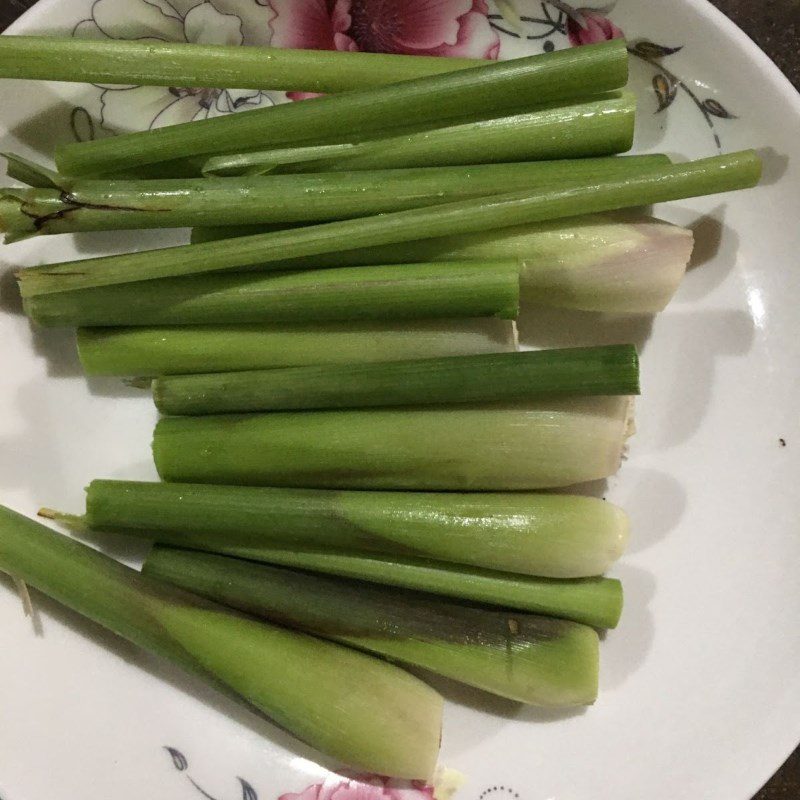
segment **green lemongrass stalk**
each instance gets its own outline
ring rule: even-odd
[[[301,150],[299,162],[293,165],[281,150],[274,154],[268,151],[230,156],[218,156],[209,160],[202,171],[209,175],[263,174],[281,166],[284,171],[318,172],[364,170],[442,165],[467,165],[484,163],[576,158],[625,152],[632,147],[636,101],[634,94],[625,92],[620,98],[601,99],[568,106],[560,106],[497,118],[470,122],[363,142],[332,156],[310,161]]]
[[[368,88],[478,66],[482,61],[463,58],[444,59],[432,56],[413,56],[333,51],[230,46],[189,43],[111,39],[89,40],[85,39],[29,36],[8,36],[0,41],[0,78],[110,84],[187,87],[191,88],[232,87],[243,89],[337,92]]]
[[[510,699],[539,706],[558,707],[592,704],[596,698],[599,666],[599,643],[596,631],[582,624],[540,616],[473,607],[429,595],[278,568],[227,557],[158,547],[150,554],[143,567],[143,573],[259,617],[412,665],[418,666]]]
[[[213,546],[214,552],[256,562],[261,562],[308,571],[446,596],[483,604],[565,619],[599,628],[615,628],[619,621],[623,605],[622,583],[616,579],[594,577],[566,580],[536,577],[410,557],[262,546],[242,547],[220,543]]]
[[[7,176],[13,180],[16,180],[32,187],[41,188],[58,189],[63,179],[59,174],[32,161],[12,153],[0,153],[7,162]]]
[[[87,375],[152,376],[167,374],[202,373],[321,364],[341,364],[509,351],[516,348],[514,325],[498,319],[422,321],[409,323],[337,323],[281,326],[251,325],[79,329],[77,338],[79,357]]]
[[[420,557],[504,571],[557,578],[600,576],[622,555],[628,539],[629,522],[622,508],[592,497],[563,494],[420,493],[416,492],[346,491],[95,480],[87,488],[85,517],[57,516],[59,520],[79,528],[139,535],[178,547],[214,551],[221,546],[302,548],[361,551]]]
[[[638,358],[633,345],[615,345],[604,347],[548,350],[360,364],[313,366],[238,372],[164,376],[153,381],[153,395],[156,406],[164,415],[195,415],[280,410],[324,409],[416,405],[434,405],[525,400],[558,396],[639,395]]]
[[[618,469],[629,423],[630,398],[587,398],[511,407],[479,406],[409,409],[378,409],[164,418],[157,424],[153,444],[155,464],[162,479],[179,482],[333,488],[473,491],[486,490],[519,490],[563,486],[608,477]]]
[[[600,178],[631,175],[665,162],[661,155],[505,164],[484,164],[468,167],[436,167],[412,169],[371,170],[362,172],[291,175],[228,179],[210,178],[130,181],[77,180],[56,176],[59,185],[48,188],[7,188],[0,193],[0,231],[6,233],[6,242],[38,234],[54,234],[85,231],[237,224],[315,222],[370,215],[496,194],[499,186],[508,191],[559,184],[564,178],[593,180]]]
[[[260,149],[268,145],[325,144],[348,139],[356,129],[362,137],[395,127],[429,123],[472,114],[501,113],[529,104],[538,105],[590,96],[621,87],[627,82],[627,52],[624,41],[613,42],[477,66],[471,69],[420,78],[388,86],[331,96],[223,117],[83,143],[63,145],[55,152],[59,170],[70,175],[95,175],[135,169],[142,165],[195,156]]]
[[[434,691],[396,667],[328,642],[252,620],[139,573],[75,541],[58,534],[6,508],[0,506],[0,568],[123,637],[182,666],[192,672],[225,685],[301,739],[344,762],[386,774],[418,778],[429,777],[434,769],[440,735],[441,699]]]
[[[34,321],[46,326],[160,325],[250,323],[278,323],[488,317],[516,319],[519,309],[519,265],[512,260],[492,263],[464,262],[345,268],[284,273],[211,275],[140,282],[35,296],[24,300],[25,311]]]
[[[652,313],[663,310],[680,284],[693,248],[693,233],[689,230],[651,218],[607,214],[573,218],[353,250],[279,262],[286,269],[324,268],[347,265],[516,258],[522,262],[521,291],[523,301],[528,304],[553,305],[591,311],[634,313]],[[193,241],[219,240],[241,233],[245,235],[257,232],[253,227],[198,229],[193,230]]]
[[[753,150],[683,164],[652,168],[637,175],[595,181],[567,180],[558,188],[512,193],[449,203],[429,208],[416,209],[222,241],[30,268],[17,273],[22,296],[96,286],[268,264],[284,258],[289,251],[296,257],[381,244],[386,244],[553,219],[579,214],[604,211],[754,186],[760,178],[761,161]]]

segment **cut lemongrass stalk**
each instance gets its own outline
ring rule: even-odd
[[[635,95],[626,92],[619,98],[593,100],[574,105],[555,107],[491,119],[475,121],[359,143],[342,153],[316,160],[301,159],[293,166],[280,151],[273,156],[270,152],[214,157],[204,166],[203,173],[210,175],[256,174],[262,169],[268,173],[280,165],[285,170],[307,172],[347,171],[448,165],[468,165],[495,162],[520,162],[550,159],[569,159],[625,152],[633,145]]]
[[[280,568],[216,555],[158,547],[148,557],[143,568],[144,573],[253,615],[434,672],[513,700],[538,706],[559,707],[591,704],[596,699],[599,664],[599,640],[594,629],[568,621],[509,611],[493,610],[449,601],[437,596]]]
[[[328,550],[260,546],[242,547],[221,543],[213,548],[218,553],[255,561],[446,596],[463,600],[570,620],[598,628],[613,628],[619,623],[623,605],[622,583],[616,579],[593,577],[568,580],[552,579],[484,569],[404,556],[338,552]]]
[[[493,262],[463,262],[344,268],[283,273],[208,275],[131,283],[35,296],[24,300],[26,314],[43,326],[161,325],[249,323],[303,323],[345,321],[491,317],[516,319],[519,309],[519,263],[514,261]]]
[[[632,217],[621,214],[603,214],[492,230],[321,255],[282,262],[282,267],[300,269],[378,263],[401,263],[418,260],[470,260],[516,258],[522,262],[521,293],[524,304],[555,305],[591,311],[626,313],[652,313],[663,310],[680,284],[693,249],[693,234],[690,230],[648,217]],[[248,235],[257,231],[251,227],[231,229],[222,228],[194,229],[193,238],[199,241],[221,239],[241,232]]]
[[[12,179],[23,183],[31,187],[51,189],[58,189],[63,178],[56,172],[46,168],[34,162],[12,153],[0,153],[0,157],[7,160],[7,176]]]
[[[87,487],[85,518],[59,514],[50,515],[74,529],[117,532],[142,536],[179,547],[213,551],[222,546],[304,548],[374,552],[421,557],[505,571],[557,578],[591,577],[602,574],[621,556],[627,543],[629,524],[624,510],[596,498],[568,494],[492,493],[439,493],[324,490],[96,480]]]
[[[428,778],[434,769],[440,735],[441,697],[403,670],[338,645],[256,621],[146,576],[6,508],[0,506],[0,568],[123,637],[203,677],[222,683],[295,735],[340,761],[376,772],[410,778]]]
[[[77,339],[79,356],[87,375],[146,376],[244,370],[317,364],[343,364],[510,351],[516,349],[516,336],[513,324],[499,319],[423,321],[406,323],[337,323],[281,326],[251,325],[79,329]]]
[[[6,36],[0,43],[0,78],[25,79],[87,83],[201,88],[226,86],[240,89],[287,90],[310,92],[337,92],[368,88],[478,66],[480,60],[355,52],[230,46],[153,40],[91,39],[26,36]]]
[[[0,230],[13,237],[86,231],[234,224],[320,222],[420,207],[493,194],[501,187],[506,191],[557,185],[565,178],[590,180],[635,174],[668,161],[662,156],[637,156],[507,164],[484,164],[468,167],[439,167],[245,178],[182,179],[129,181],[75,180],[57,176],[58,186],[47,188],[8,188],[0,193]]]
[[[474,68],[406,81],[388,86],[308,100],[302,103],[288,104],[169,127],[83,143],[63,145],[55,152],[59,170],[70,175],[108,174],[173,159],[260,149],[268,146],[346,142],[355,129],[364,137],[388,129],[491,112],[498,114],[526,105],[539,105],[590,96],[622,87],[627,81],[628,56],[624,41],[616,41],[482,65]]]
[[[487,406],[405,409],[377,409],[163,418],[156,427],[153,448],[156,466],[162,479],[180,482],[331,488],[475,491],[521,490],[563,486],[608,477],[618,469],[629,426],[630,399],[600,397],[503,407]]]
[[[436,405],[524,400],[561,396],[634,395],[639,393],[637,353],[633,345],[614,345],[605,347],[562,349],[373,363],[298,367],[252,371],[166,376],[156,379],[153,384],[154,403],[162,413],[170,415],[195,415],[280,410],[325,409],[415,405]]]
[[[760,177],[761,161],[753,150],[676,165],[658,166],[625,178],[564,181],[561,187],[464,200],[431,207],[397,212],[215,242],[29,268],[17,273],[23,296],[104,285],[269,264],[285,258],[287,252],[293,252],[296,257],[381,244],[386,244],[548,220],[584,213],[604,211],[755,186]]]

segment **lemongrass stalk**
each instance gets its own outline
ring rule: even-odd
[[[39,324],[47,326],[161,325],[249,323],[279,323],[489,317],[516,319],[519,309],[519,266],[514,260],[490,263],[464,262],[345,268],[316,271],[238,275],[211,275],[140,282],[35,296],[24,300],[25,312]]]
[[[55,176],[59,184],[46,188],[7,188],[0,193],[0,232],[6,233],[6,242],[34,235],[88,231],[235,224],[319,222],[406,209],[495,194],[500,186],[505,191],[556,185],[565,178],[593,180],[601,177],[626,176],[665,162],[660,155],[504,164],[482,164],[465,168],[457,167],[375,170],[353,173],[332,173],[227,179],[213,178],[126,181],[78,180]]]
[[[550,305],[593,311],[620,313],[653,313],[663,310],[680,284],[693,249],[693,234],[690,230],[651,218],[604,214],[456,235],[287,260],[279,264],[286,269],[326,268],[344,265],[403,263],[417,261],[447,261],[515,258],[522,262],[521,294],[524,304]],[[256,233],[257,228],[200,228],[193,231],[193,241],[215,240],[238,234]]]
[[[431,776],[438,750],[442,701],[434,691],[398,668],[335,644],[252,620],[139,573],[75,541],[58,534],[6,508],[0,506],[0,568],[123,637],[206,678],[221,682],[296,736],[341,761],[386,774],[418,778]]]
[[[89,375],[146,376],[244,370],[319,364],[341,364],[509,351],[515,349],[515,331],[511,323],[498,319],[424,321],[409,323],[337,323],[281,326],[249,325],[79,329],[77,339],[79,356],[85,372]]]
[[[15,154],[6,152],[0,154],[7,162],[7,176],[12,179],[23,183],[31,187],[55,189],[59,188],[62,177],[56,172]]]
[[[616,41],[501,62],[480,65],[475,68],[421,78],[387,86],[289,104],[149,131],[82,143],[62,145],[55,154],[59,170],[70,175],[99,175],[134,169],[142,165],[200,155],[243,151],[282,144],[345,142],[354,129],[364,136],[399,125],[420,124],[492,111],[498,114],[521,106],[559,102],[617,89],[627,83],[627,51],[624,42]]]
[[[491,119],[470,122],[363,142],[332,156],[314,160],[304,158],[293,165],[281,151],[273,155],[270,151],[232,156],[218,156],[209,160],[202,171],[209,175],[263,174],[280,165],[283,171],[318,172],[493,163],[553,159],[569,159],[625,152],[632,146],[636,103],[634,94],[625,93],[622,97],[589,101],[569,106],[560,106]]]
[[[506,407],[484,406],[408,409],[378,409],[164,418],[156,426],[153,447],[155,464],[162,479],[181,482],[334,488],[477,491],[504,491],[564,486],[611,476],[618,469],[628,430],[629,398],[590,398]]]
[[[667,226],[671,224],[636,212],[618,211],[583,215],[492,229],[441,236],[384,245],[377,245],[302,257],[289,257],[278,263],[282,269],[315,268],[438,260],[471,260],[502,256],[531,260],[539,254],[549,257],[578,236],[581,249],[600,247],[602,240],[624,223],[635,225],[655,222]],[[222,241],[278,230],[276,225],[215,225],[192,228],[190,242],[194,244]],[[594,162],[635,162],[646,170],[652,166],[672,163],[665,156],[617,156],[609,158],[586,160]],[[536,163],[541,167],[552,162]],[[493,168],[497,165],[482,165]]]
[[[760,178],[761,160],[753,150],[681,164],[654,168],[625,178],[566,181],[558,188],[519,192],[453,202],[429,208],[416,209],[228,240],[30,268],[17,273],[23,296],[88,287],[262,265],[284,259],[288,251],[297,257],[367,246],[392,243],[547,220],[739,189],[755,185]]]
[[[158,547],[150,554],[143,567],[144,573],[235,608],[287,626],[416,666],[519,702],[548,707],[559,707],[591,704],[596,699],[599,664],[599,640],[594,629],[568,621],[464,605],[429,595],[306,573],[214,555]]]
[[[596,498],[568,494],[490,493],[440,493],[324,490],[96,480],[87,487],[85,516],[77,519],[79,528],[133,534],[178,547],[214,551],[221,546],[302,548],[360,551],[420,557],[505,571],[556,578],[590,577],[602,574],[621,556],[627,543],[629,524],[624,510]],[[77,521],[59,514],[58,519],[74,525]]]
[[[622,583],[616,579],[594,577],[565,580],[544,578],[403,556],[341,552],[317,549],[299,549],[295,547],[237,546],[220,543],[213,546],[213,552],[248,560],[434,594],[494,606],[564,619],[599,628],[615,628],[619,621],[623,605]]]
[[[605,347],[577,348],[359,364],[296,367],[281,369],[189,375],[162,376],[153,382],[153,395],[156,406],[164,415],[196,415],[281,410],[326,409],[414,405],[434,405],[525,400],[546,397],[639,394],[638,358],[633,345],[615,345]]]
[[[30,36],[6,36],[0,42],[0,78],[24,79],[89,83],[199,88],[214,87],[234,87],[238,89],[289,90],[312,92],[338,92],[362,89],[478,66],[482,61],[472,59],[333,51],[230,46],[211,44],[166,42],[153,40],[89,39]]]

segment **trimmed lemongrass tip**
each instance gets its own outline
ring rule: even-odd
[[[337,323],[281,326],[251,325],[120,328],[79,328],[77,339],[79,357],[87,375],[124,376],[148,376],[245,370],[320,364],[344,364],[513,351],[517,347],[515,326],[511,322],[490,319],[470,320],[445,320],[398,323]]]
[[[564,578],[592,577],[604,573],[625,551],[630,523],[623,509],[596,498],[564,494],[421,493],[417,492],[344,491],[99,480],[93,480],[87,488],[85,517],[57,516],[70,527],[133,534],[178,547],[214,551],[222,546],[246,548],[271,547],[360,551],[412,556],[543,577]]]
[[[62,177],[56,172],[15,154],[6,152],[0,154],[7,162],[7,175],[10,179],[15,180],[35,188],[55,189],[60,188]]]
[[[150,180],[74,180],[56,176],[57,186],[6,189],[1,196],[0,228],[8,239],[39,234],[54,234],[85,231],[214,225],[265,224],[327,221],[420,207],[495,194],[500,186],[506,191],[556,184],[565,178],[590,180],[635,174],[668,161],[664,155],[582,159],[506,164],[481,164],[465,167],[433,167],[299,175],[279,175],[263,177]]]
[[[343,250],[502,227],[628,207],[749,187],[758,183],[762,164],[755,151],[745,151],[682,164],[656,167],[622,178],[565,181],[558,187],[458,201],[437,206],[397,212],[227,240],[30,268],[16,273],[23,296],[141,280],[239,268],[279,261],[290,251],[298,257]]]
[[[163,418],[156,426],[153,449],[156,467],[163,480],[180,482],[330,488],[477,491],[522,490],[564,486],[608,477],[617,471],[629,430],[630,398],[599,397],[504,406],[480,406],[403,409],[375,409]]]
[[[376,263],[403,263],[416,260],[447,261],[516,258],[522,262],[521,293],[523,305],[549,305],[612,313],[653,313],[663,310],[680,284],[693,249],[693,231],[657,219],[617,212],[567,219],[341,252],[280,262],[287,269],[319,268]],[[257,228],[194,228],[193,241],[209,241],[256,233]]]
[[[523,255],[520,280],[521,299],[525,306],[539,305],[607,313],[648,314],[661,312],[672,299],[684,276],[694,247],[694,236],[692,230],[653,219],[644,218],[636,221],[624,220],[615,225],[608,225],[599,220],[574,230],[572,237],[562,236],[561,246],[549,260],[538,254],[528,261]]]
[[[164,42],[150,39],[140,41],[23,36],[6,36],[0,43],[0,78],[24,79],[88,83],[200,88],[212,86],[234,86],[239,89],[286,90],[329,93],[363,89],[482,65],[481,60],[334,51],[229,46],[210,44]]]
[[[627,82],[628,58],[625,42],[617,41],[477,66],[471,69],[424,77],[396,84],[251,111],[247,114],[230,115],[85,143],[63,145],[56,150],[56,161],[60,171],[71,176],[107,174],[174,159],[261,149],[268,145],[324,144],[348,141],[354,130],[365,137],[382,131],[479,114],[500,114],[528,105],[562,102],[617,89]]]
[[[623,604],[623,589],[620,581],[612,578],[592,577],[567,580],[531,576],[404,556],[329,551],[325,549],[305,549],[261,546],[241,547],[221,543],[214,546],[213,552],[248,560],[440,595],[473,602],[568,620],[598,628],[614,628],[620,620]]]
[[[462,165],[600,156],[628,151],[633,142],[636,101],[634,94],[626,92],[619,98],[593,100],[570,106],[560,106],[491,119],[475,121],[359,143],[341,153],[314,161],[303,156],[295,166],[278,150],[277,159],[268,151],[257,154],[215,157],[205,164],[203,172],[210,175],[258,174],[262,165],[268,172],[280,165],[283,170],[310,172],[345,171],[448,165]],[[235,168],[243,163],[245,167],[243,172]]]
[[[222,683],[304,741],[344,763],[388,775],[410,778],[428,778],[434,770],[439,744],[442,702],[438,694],[409,674],[389,664],[335,644],[253,620],[141,574],[88,547],[0,506],[0,568],[130,641],[168,659],[201,676]]]
[[[143,567],[144,573],[254,615],[437,673],[510,699],[539,706],[560,707],[591,704],[596,699],[599,667],[599,639],[593,628],[563,620],[477,607],[445,600],[436,596],[284,569],[215,555],[157,547],[150,554]]]
[[[519,311],[519,264],[514,260],[490,263],[464,262],[345,268],[287,273],[208,275],[140,282],[35,296],[24,300],[25,311],[31,319],[44,326],[173,325],[246,323],[311,323],[315,322],[490,317],[515,319]]]
[[[416,405],[435,405],[523,400],[561,396],[624,395],[639,394],[638,356],[633,345],[614,345],[604,347],[549,350],[374,363],[299,367],[281,369],[189,375],[164,376],[153,381],[153,395],[156,406],[164,414],[191,415],[280,410],[324,409]]]

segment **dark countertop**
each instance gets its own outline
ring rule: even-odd
[[[800,0],[711,0],[715,5],[732,19],[770,56],[800,91]],[[798,800],[800,796],[800,746],[788,760],[753,800]],[[0,31],[33,5],[36,0],[0,0]]]

